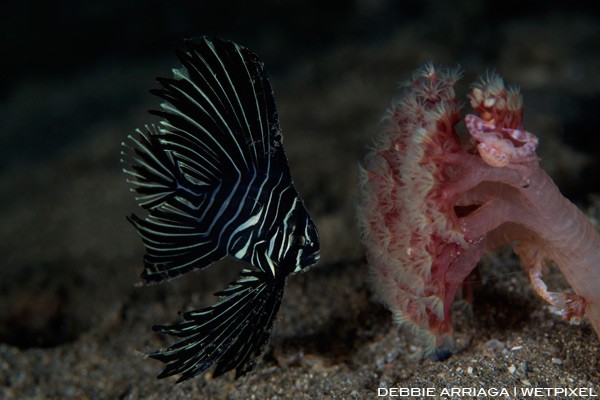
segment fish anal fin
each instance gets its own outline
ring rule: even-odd
[[[167,364],[159,377],[181,374],[178,382],[189,379],[207,370],[215,364],[213,378],[236,368],[236,377],[241,376],[255,367],[255,357],[260,354],[267,342],[283,295],[285,280],[264,279],[266,275],[260,272],[255,272],[251,280],[247,273],[237,282],[230,285],[231,290],[229,296],[210,307],[184,313],[184,320],[173,325],[154,327],[155,331],[184,339],[163,350],[158,350],[149,356]]]

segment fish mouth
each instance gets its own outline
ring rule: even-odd
[[[306,257],[306,265],[309,266],[315,265],[319,260],[320,258],[320,252],[318,251],[316,252],[311,254],[310,256]]]
[[[318,251],[316,252],[311,254],[307,256],[302,256],[300,260],[300,264],[296,266],[293,272],[295,273],[300,271],[302,270],[306,270],[311,267],[315,265],[319,260],[320,259],[320,255]]]

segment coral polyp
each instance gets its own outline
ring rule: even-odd
[[[374,291],[391,311],[397,324],[410,328],[421,338],[429,355],[437,359],[447,358],[453,351],[451,308],[457,291],[476,266],[482,255],[508,243],[513,245],[537,293],[556,308],[567,319],[575,323],[587,314],[596,332],[600,334],[600,257],[594,249],[600,247],[600,235],[583,214],[561,194],[551,179],[541,168],[535,151],[539,139],[523,127],[523,101],[518,89],[506,86],[497,74],[486,74],[474,85],[469,96],[473,111],[464,118],[468,134],[458,136],[455,127],[461,119],[460,108],[455,96],[454,85],[460,77],[459,69],[435,68],[427,64],[414,73],[386,113],[382,131],[360,168],[360,200],[358,213]],[[550,260],[554,260],[576,293],[548,293],[542,278],[542,269]]]

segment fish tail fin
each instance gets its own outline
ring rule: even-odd
[[[285,278],[271,276],[261,271],[243,270],[238,281],[230,283],[228,288],[215,294],[223,299],[217,303],[207,308],[183,313],[184,320],[173,325],[152,327],[157,332],[174,336],[184,339],[165,350],[161,350],[151,353],[150,357],[166,363],[166,367],[157,378],[163,378],[177,374],[181,374],[177,382],[185,381],[209,369],[212,365],[217,364],[212,377],[216,377],[235,368],[237,378],[244,375],[256,366],[255,358],[261,354],[268,341],[275,317],[281,304],[285,282]]]
[[[166,211],[155,209],[150,215],[143,219],[134,214],[128,217],[128,221],[134,225],[146,246],[146,253],[144,257],[144,269],[140,277],[147,283],[155,283],[174,278],[193,269],[202,269],[227,255],[223,250],[215,246],[212,240],[199,230],[192,216],[185,215],[169,205]]]
[[[122,157],[121,162],[126,164],[122,171],[128,175],[127,182],[132,185],[132,190],[138,193],[136,200],[144,209],[152,209],[162,204],[176,193],[178,186],[178,182],[182,182],[182,176],[172,154],[164,150],[160,140],[161,134],[158,127],[152,124],[146,125],[144,131],[136,129],[137,135],[128,135],[128,142],[122,142],[123,149],[121,153]]]
[[[144,260],[144,270],[141,276],[145,281],[151,283],[173,278],[195,268],[203,268],[225,256],[225,252],[215,246],[212,240],[208,238],[198,211],[205,203],[212,189],[211,183],[203,181],[186,173],[173,153],[164,142],[164,137],[169,135],[154,125],[146,125],[144,131],[137,129],[137,135],[130,135],[127,142],[123,142],[122,161],[125,165],[124,171],[128,176],[127,180],[138,195],[136,199],[141,206],[149,211],[149,215],[144,219],[132,214],[128,219],[135,227],[143,240],[147,250]]]

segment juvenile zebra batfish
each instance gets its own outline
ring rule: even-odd
[[[173,325],[152,327],[155,331],[182,339],[168,348],[151,353],[151,357],[167,364],[158,379],[180,373],[179,382],[192,378],[214,366],[213,378],[235,368],[236,378],[255,368],[257,356],[261,355],[269,339],[275,317],[280,306],[287,276],[316,263],[319,257],[318,232],[293,184],[283,146],[281,132],[273,92],[262,61],[252,52],[229,41],[203,39],[186,41],[187,50],[176,53],[183,67],[173,70],[173,78],[156,78],[163,88],[151,92],[164,100],[159,111],[149,111],[162,118],[158,126],[150,125],[129,136],[122,153],[126,173],[139,205],[147,211],[145,219],[132,214],[128,219],[137,230],[146,247],[142,279],[147,283],[161,282],[195,269],[203,269],[225,256],[231,256],[250,265],[227,288],[215,294],[221,299],[212,306],[183,313],[183,321]]]

